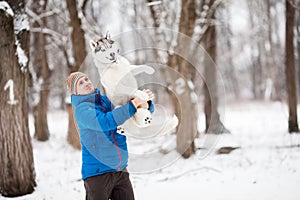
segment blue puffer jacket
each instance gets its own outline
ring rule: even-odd
[[[135,114],[136,109],[132,103],[130,102],[122,106],[115,109],[108,98],[104,95],[101,95],[99,90],[95,88],[95,93],[81,96],[79,95],[72,95],[71,100],[72,104],[75,109],[74,113],[80,134],[80,137],[82,149],[82,179],[84,180],[89,177],[102,174],[107,172],[111,172],[123,170],[127,166],[128,158],[128,153],[127,149],[126,136],[118,134],[116,131],[117,127],[123,123]],[[151,103],[149,108],[152,113],[154,109],[153,104]]]

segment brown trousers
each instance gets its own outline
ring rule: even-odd
[[[86,200],[134,200],[134,195],[132,186],[130,181],[128,172],[124,171],[119,171],[121,172],[109,172],[104,174],[91,177],[87,178],[84,182],[84,184],[86,192]]]

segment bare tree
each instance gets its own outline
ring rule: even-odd
[[[245,41],[245,45],[251,45],[251,59],[249,71],[252,76],[252,92],[255,99],[264,99],[268,100],[272,98],[277,100],[282,98],[282,92],[284,92],[284,79],[280,75],[283,71],[283,48],[280,43],[279,30],[279,25],[278,14],[273,12],[278,12],[277,8],[278,1],[270,0],[265,1],[247,1],[247,5],[249,10],[250,30],[248,34],[249,38]]]
[[[85,37],[85,33],[81,26],[81,20],[78,15],[77,5],[76,0],[67,0],[67,8],[69,12],[70,20],[70,24],[72,28],[71,38],[72,44],[73,53],[75,62],[75,65],[71,65],[69,61],[68,61],[67,61],[70,72],[74,72],[79,70],[80,66],[83,62],[87,54],[86,49]],[[67,140],[70,144],[76,148],[80,149],[80,141],[78,132],[76,126],[73,114],[73,110],[71,105],[68,105],[69,120],[68,131],[68,135]],[[68,60],[68,58],[66,54],[66,59]]]
[[[296,25],[297,35],[297,52],[298,58],[297,56],[298,60],[298,77],[300,77],[300,8],[298,10],[297,8],[296,22],[295,27]],[[299,0],[298,3],[298,7],[300,7],[300,2]],[[299,86],[300,79],[298,79],[298,84]],[[297,89],[300,90],[300,87]]]
[[[4,196],[8,196],[12,197],[32,193],[36,185],[35,178],[32,148],[28,125],[27,91],[29,48],[29,35],[28,26],[26,26],[27,18],[24,7],[24,0],[9,0],[7,5],[0,9],[0,53],[2,61],[0,63],[0,87],[9,90],[1,93],[0,104],[1,108],[0,113],[1,120],[0,125],[0,193]]]
[[[237,71],[234,65],[233,60],[235,55],[233,49],[232,41],[233,34],[230,26],[231,18],[231,14],[229,10],[229,2],[228,4],[222,5],[222,9],[218,9],[220,10],[219,14],[219,18],[222,19],[221,26],[218,26],[216,32],[217,30],[217,35],[219,34],[223,36],[221,37],[217,37],[218,48],[217,49],[217,55],[222,55],[217,57],[217,63],[222,63],[222,67],[224,72],[225,80],[231,80],[229,81],[224,81],[225,87],[229,89],[225,92],[230,95],[230,91],[233,91],[233,98],[235,99],[239,99],[240,97],[240,84],[238,81],[237,75]]]
[[[286,81],[288,97],[289,115],[288,124],[288,128],[290,133],[295,132],[299,132],[298,122],[297,117],[297,97],[296,82],[295,63],[294,46],[293,42],[294,38],[294,31],[295,13],[295,9],[293,6],[294,0],[290,0],[292,1],[286,0],[286,28],[285,43],[286,47],[285,48],[285,55]]]
[[[270,89],[266,88],[268,87],[266,84],[265,100],[270,99],[272,93],[273,83],[274,81],[274,95],[273,95],[275,99],[279,99],[279,90],[280,92],[279,81],[275,79],[281,76],[279,72],[280,66],[278,66],[274,57],[275,51],[275,45],[273,41],[273,35],[272,37],[273,30],[272,23],[276,23],[276,20],[273,20],[271,14],[271,10],[273,6],[273,2],[271,0],[267,0],[266,3],[267,18],[266,19],[268,26],[267,32],[268,31],[266,43],[266,68],[270,69],[267,79],[272,80],[271,88]],[[270,90],[269,91],[269,92],[266,91]]]
[[[38,94],[38,98],[33,108],[35,124],[35,135],[34,135],[37,140],[44,141],[48,140],[49,136],[49,131],[47,119],[48,98],[50,90],[50,83],[51,71],[49,68],[47,60],[46,43],[46,35],[41,30],[47,26],[46,17],[41,17],[41,14],[45,13],[46,8],[47,4],[47,0],[42,2],[38,0],[33,0],[31,6],[34,16],[32,17],[33,21],[32,27],[36,30],[40,29],[40,31],[34,32],[31,33],[32,39],[31,58],[32,70],[32,84],[34,92]]]
[[[263,99],[264,90],[263,86],[266,79],[265,77],[270,75],[271,73],[268,72],[267,61],[267,51],[265,47],[266,41],[268,41],[268,34],[267,30],[269,29],[268,21],[268,12],[267,7],[265,2],[259,1],[246,1],[249,9],[249,16],[251,28],[250,36],[252,52],[251,50],[251,58],[252,62],[251,65],[252,69],[250,70],[252,77],[252,87],[253,95],[255,99]]]
[[[174,89],[179,86],[177,84],[183,86],[183,90],[174,90],[177,91],[181,91],[176,93],[177,97],[172,96],[173,102],[175,106],[175,113],[180,117],[179,121],[180,125],[177,127],[181,127],[177,131],[177,150],[183,157],[187,158],[195,153],[195,149],[194,140],[197,134],[196,111],[193,103],[191,98],[191,94],[192,90],[188,86],[188,81],[191,81],[192,75],[191,75],[193,66],[189,62],[185,60],[192,52],[190,52],[190,44],[186,43],[180,36],[178,39],[178,45],[174,48],[178,48],[178,52],[182,52],[184,55],[169,54],[168,62],[168,66],[169,66],[177,71],[183,76],[185,80],[181,79],[173,80]],[[179,27],[179,32],[186,35],[191,38],[193,36],[195,24],[196,17],[195,2],[194,0],[182,0]],[[179,104],[177,100],[178,97],[184,104],[184,108],[182,109]]]
[[[203,42],[205,50],[206,50],[210,57],[206,56],[204,57],[205,75],[204,73],[205,79],[204,90],[205,102],[204,107],[206,123],[206,133],[213,133],[217,134],[220,133],[229,132],[222,123],[220,119],[220,115],[218,111],[218,92],[216,74],[216,67],[211,65],[211,59],[215,64],[217,60],[216,48],[217,50],[216,35],[216,27],[214,23],[215,21],[215,12],[219,1],[211,0],[202,6],[202,11],[206,17],[206,19],[201,21],[205,22],[201,25],[202,29],[203,35],[199,40],[199,43]]]

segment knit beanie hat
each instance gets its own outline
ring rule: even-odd
[[[68,76],[68,77],[66,81],[67,83],[67,85],[69,89],[72,94],[76,94],[76,88],[77,90],[76,86],[78,81],[81,77],[87,76],[87,75],[81,72],[74,72],[72,73]]]

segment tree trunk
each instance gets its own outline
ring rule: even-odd
[[[225,127],[221,121],[220,116],[217,109],[218,107],[218,93],[216,75],[216,66],[211,65],[217,62],[216,47],[216,30],[215,25],[211,24],[207,29],[203,36],[202,40],[204,44],[204,47],[208,54],[209,54],[210,58],[206,56],[204,57],[205,75],[204,93],[205,101],[204,107],[206,123],[206,128],[205,133],[213,133],[217,134],[227,132],[229,132]],[[212,14],[211,20],[215,20],[215,14]],[[209,6],[210,8],[214,1],[210,1]],[[212,64],[211,60],[214,62]]]
[[[67,8],[69,12],[70,18],[70,22],[72,29],[71,37],[73,49],[75,64],[75,66],[69,66],[69,68],[70,72],[74,72],[79,70],[80,67],[87,55],[86,48],[85,38],[83,29],[81,27],[81,20],[78,16],[77,5],[76,0],[67,0]],[[67,141],[74,147],[78,149],[80,149],[80,144],[79,133],[78,133],[73,115],[73,110],[71,105],[67,105],[68,109],[69,117],[69,121],[68,132]]]
[[[295,64],[294,47],[293,42],[294,38],[294,34],[295,10],[290,1],[286,1],[286,25],[285,46],[286,44],[285,54],[286,60],[285,58],[286,77],[286,81],[288,97],[289,114],[288,125],[289,133],[295,132],[299,132],[297,117],[297,96],[296,83]]]
[[[276,28],[273,28],[274,24],[278,22],[272,18],[271,11],[272,9],[277,10],[273,8],[275,7],[274,3],[270,0],[267,0],[267,12],[268,32],[268,43],[270,44],[270,48],[267,52],[267,61],[268,65],[267,68],[271,69],[270,74],[274,85],[272,89],[275,90],[270,94],[274,93],[271,96],[273,100],[280,100],[281,96],[281,89],[282,81],[283,79],[278,77],[282,77],[280,72],[280,68],[281,66],[277,63],[274,55],[277,55],[276,48],[276,44],[272,41],[274,41],[274,37],[272,34],[275,32],[279,32],[277,31],[272,31]]]
[[[73,108],[71,104],[67,104],[67,109],[69,116],[69,122],[68,126],[69,128],[68,132],[68,136],[67,140],[71,145],[77,149],[81,149],[80,140],[80,139],[76,123],[76,120],[75,120]]]
[[[41,90],[36,92],[39,92],[39,100],[37,104],[33,109],[34,113],[35,127],[35,133],[34,137],[40,141],[44,141],[48,140],[49,136],[49,130],[48,125],[47,118],[48,98],[50,90],[50,83],[51,71],[49,68],[47,61],[47,55],[45,47],[46,43],[46,36],[41,32],[32,32],[32,45],[33,47],[31,51],[31,55],[33,68],[36,76],[35,80],[33,84],[39,84],[40,78],[42,81]],[[38,16],[46,11],[47,1],[43,1],[43,5],[39,0],[34,0],[31,6],[34,13]],[[43,29],[46,25],[46,17],[38,20],[33,23],[33,27]]]
[[[192,101],[191,96],[191,90],[188,86],[187,81],[191,80],[191,73],[190,69],[192,66],[184,59],[188,59],[190,53],[190,44],[184,42],[181,36],[178,39],[178,46],[176,47],[182,55],[169,55],[168,62],[168,66],[178,71],[184,78],[177,78],[175,81],[171,74],[171,79],[173,79],[172,84],[174,84],[173,88],[175,88],[176,97],[172,95],[173,102],[175,106],[175,112],[178,117],[179,115],[179,125],[177,129],[177,151],[185,158],[189,157],[195,153],[195,149],[194,140],[197,134],[197,125],[196,110]],[[182,0],[182,4],[181,13],[180,19],[179,32],[184,34],[192,38],[196,17],[195,4],[194,0]],[[183,103],[179,104],[178,100]]]
[[[216,40],[223,41],[227,45],[222,45],[217,49],[223,49],[222,52],[227,52],[228,56],[224,56],[218,57],[218,61],[227,63],[227,67],[226,65],[227,70],[225,76],[231,81],[229,82],[230,86],[229,87],[233,90],[234,94],[234,98],[238,100],[240,99],[240,92],[239,83],[237,79],[237,74],[236,69],[233,62],[233,56],[234,58],[231,38],[232,40],[232,31],[229,23],[225,23],[227,24],[222,28],[221,29],[220,34],[224,36],[219,38]],[[226,7],[223,15],[219,16],[224,19],[222,20],[230,21],[232,20],[230,14],[229,7]]]
[[[247,5],[249,9],[250,28],[256,32],[260,33],[259,37],[255,36],[252,37],[253,39],[251,47],[251,53],[252,67],[251,71],[252,79],[252,87],[253,95],[254,99],[263,99],[263,90],[262,86],[263,86],[264,75],[269,73],[264,72],[269,68],[263,69],[266,64],[266,58],[265,53],[266,55],[265,45],[267,37],[266,32],[268,28],[265,24],[267,12],[264,8],[264,4],[259,1],[247,1]],[[264,13],[264,14],[260,16],[260,13]]]
[[[75,63],[75,67],[74,68],[70,70],[73,72],[78,70],[80,66],[83,62],[86,57],[87,53],[86,50],[85,35],[84,31],[81,27],[81,20],[78,16],[77,5],[76,0],[67,0],[67,8],[69,12],[70,20],[70,22],[72,29],[71,37],[73,49]]]
[[[35,124],[34,122],[35,128],[35,134],[34,136],[37,140],[42,141],[47,141],[49,138],[50,133],[49,133],[47,117],[48,98],[49,94],[49,90],[45,91],[40,91],[40,100],[38,104],[38,105],[33,108],[34,116]]]
[[[297,46],[298,62],[298,77],[300,77],[300,9],[297,9],[297,14],[296,19],[297,19],[296,23],[295,27],[296,25],[297,35]],[[300,2],[299,0],[297,6],[300,7]],[[300,85],[300,79],[298,79],[298,85]],[[300,87],[297,89],[300,90]]]
[[[4,196],[13,197],[28,194],[33,192],[36,185],[34,167],[32,148],[28,125],[27,90],[28,68],[28,62],[24,59],[18,58],[18,54],[16,48],[16,44],[15,37],[18,41],[19,47],[23,49],[26,56],[29,58],[29,48],[28,44],[29,38],[29,33],[27,29],[18,30],[16,29],[14,34],[14,18],[26,21],[24,6],[24,1],[20,0],[8,1],[14,13],[14,17],[9,15],[4,10],[0,10],[0,53],[1,57],[0,68],[0,87],[3,88],[9,83],[13,83],[8,87],[6,91],[1,92],[0,105],[1,108],[0,113],[0,164],[0,193]]]

